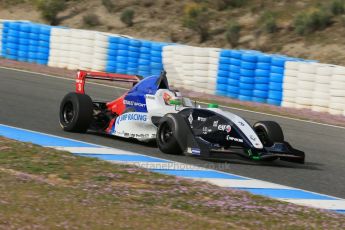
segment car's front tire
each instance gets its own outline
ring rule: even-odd
[[[63,99],[60,105],[60,110],[59,114],[60,124],[63,130],[73,132],[86,132],[90,125],[92,121],[93,113],[93,104],[91,99],[88,95],[71,92],[66,95]]]
[[[256,123],[255,123],[253,127],[260,140],[265,147],[270,147],[276,142],[280,142],[280,143],[284,142],[284,137],[283,132],[280,126],[277,122],[271,121],[260,121]]]
[[[167,114],[169,115],[164,116],[161,120],[158,127],[156,137],[157,145],[160,150],[165,153],[172,154],[182,154],[182,150],[177,140],[177,128],[178,123],[175,118],[172,114]]]

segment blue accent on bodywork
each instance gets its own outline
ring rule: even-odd
[[[159,87],[158,81],[159,81],[160,76],[156,75],[155,76],[151,76],[146,78],[142,80],[136,85],[131,89],[128,92],[124,99],[124,102],[126,106],[126,108],[134,108],[136,113],[137,112],[147,112],[145,95],[147,94],[154,95],[157,91]]]

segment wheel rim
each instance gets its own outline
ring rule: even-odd
[[[64,105],[63,110],[63,121],[67,124],[71,123],[73,119],[75,114],[74,113],[73,104],[70,102],[68,102]]]
[[[163,124],[162,125],[160,135],[160,139],[162,143],[167,143],[171,139],[173,134],[172,131],[171,127],[166,123],[165,123]]]
[[[269,142],[266,131],[263,129],[257,129],[256,132],[260,140],[264,146],[266,146],[270,143]]]

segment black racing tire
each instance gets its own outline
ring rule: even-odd
[[[183,152],[178,142],[176,137],[177,133],[176,131],[179,127],[175,127],[179,124],[175,118],[172,114],[166,114],[161,120],[158,127],[156,136],[156,140],[158,148],[164,153],[171,154],[179,155],[183,153]]]
[[[255,123],[253,127],[260,140],[265,147],[270,147],[276,142],[280,142],[280,143],[284,142],[284,137],[282,129],[278,123],[273,121],[260,121],[256,123]]]
[[[60,124],[63,130],[71,132],[78,132],[82,133],[87,131],[92,121],[93,117],[93,106],[92,99],[88,95],[71,92],[66,95],[63,99],[60,105],[60,113],[59,111]]]

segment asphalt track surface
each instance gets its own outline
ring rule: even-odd
[[[161,153],[156,147],[114,137],[96,135],[88,133],[84,134],[68,133],[61,130],[58,120],[59,103],[65,94],[74,90],[74,81],[60,78],[54,78],[37,74],[0,68],[0,123],[13,126],[75,139],[88,142],[121,149],[181,162],[219,170],[276,183],[334,196],[345,198],[345,128],[331,126],[256,113],[224,108],[245,118],[252,124],[259,120],[273,120],[280,123],[284,131],[285,137],[294,147],[306,152],[306,163],[301,165],[278,161],[271,163],[258,163],[240,159],[235,156],[224,164],[224,161],[201,160],[193,157],[169,155]],[[125,90],[107,87],[97,84],[90,84],[86,89],[88,93],[98,99],[113,99],[122,94]]]

